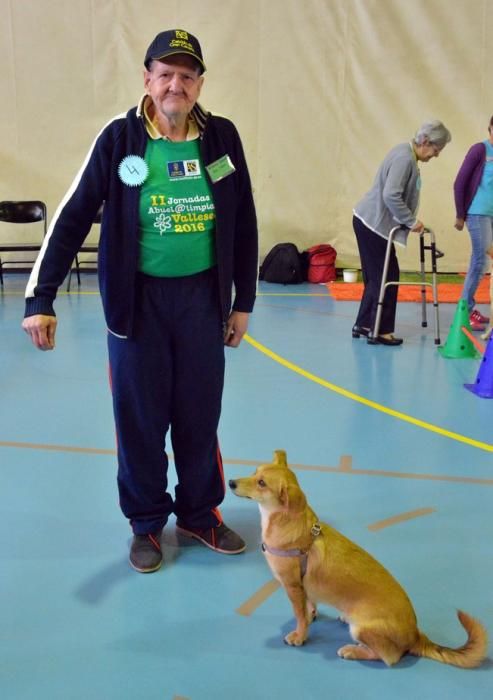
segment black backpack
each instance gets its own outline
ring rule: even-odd
[[[303,262],[303,258],[294,243],[279,243],[274,246],[266,256],[260,268],[259,275],[259,279],[268,282],[284,284],[298,284],[303,282],[306,278]]]

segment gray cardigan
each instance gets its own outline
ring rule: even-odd
[[[393,227],[400,225],[405,226],[394,237],[395,242],[406,246],[409,231],[416,223],[416,214],[419,203],[419,191],[420,179],[418,166],[410,143],[403,143],[396,146],[388,153],[377,171],[372,187],[355,206],[353,213],[358,218],[370,229],[382,237],[387,239]]]

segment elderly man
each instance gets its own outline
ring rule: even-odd
[[[233,124],[204,110],[197,102],[204,80],[205,66],[199,41],[185,30],[168,30],[158,34],[145,53],[144,94],[138,106],[110,121],[98,135],[82,167],[57,210],[28,283],[23,327],[38,349],[49,350],[55,347],[56,319],[52,304],[59,288],[103,201],[104,205],[98,263],[100,288],[108,331],[108,345],[118,449],[118,484],[121,508],[134,530],[129,563],[141,573],[156,571],[162,565],[161,532],[173,511],[179,533],[196,539],[216,552],[235,555],[246,549],[242,538],[224,524],[218,508],[224,497],[225,486],[217,434],[224,377],[224,345],[237,348],[246,330],[255,297],[257,268],[257,225],[250,180],[240,139]],[[165,450],[165,436],[169,429],[178,481],[173,498],[167,490],[168,459]]]

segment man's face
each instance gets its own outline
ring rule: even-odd
[[[199,72],[198,64],[193,58],[184,54],[168,57],[162,61],[153,60],[149,70],[144,70],[144,86],[154,105],[157,116],[161,115],[169,119],[188,115],[197,101],[199,97],[204,78]]]

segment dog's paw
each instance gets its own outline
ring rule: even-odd
[[[338,656],[344,659],[355,659],[360,658],[360,655],[358,654],[359,648],[357,645],[348,644],[340,648],[337,652]]]
[[[340,648],[337,653],[341,658],[348,660],[378,660],[382,658],[379,655],[367,646],[361,644],[353,645],[349,644]]]
[[[300,646],[304,644],[306,637],[301,635],[295,630],[290,633],[284,637],[284,641],[287,645],[294,646]]]

